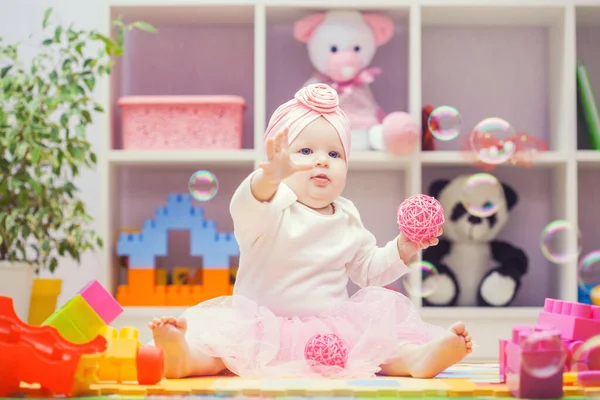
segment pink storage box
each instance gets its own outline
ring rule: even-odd
[[[172,150],[195,149],[241,149],[242,143],[245,103],[244,99],[238,96],[133,96],[120,98],[118,103],[122,110],[122,136],[124,149],[147,150],[168,149]]]

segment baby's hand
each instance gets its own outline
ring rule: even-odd
[[[271,182],[278,183],[297,172],[310,170],[315,166],[311,163],[296,164],[292,161],[289,153],[288,140],[288,129],[275,135],[275,137],[269,138],[266,143],[266,151],[267,161],[260,163],[259,167],[263,169],[264,176]]]
[[[413,257],[417,255],[418,252],[427,248],[431,246],[436,246],[439,242],[438,237],[443,234],[443,230],[441,226],[436,236],[436,237],[419,243],[415,243],[407,238],[401,233],[398,242],[398,248],[401,259],[406,263],[410,262]]]

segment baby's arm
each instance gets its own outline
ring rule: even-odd
[[[270,227],[277,221],[283,210],[293,204],[298,199],[291,189],[283,183],[284,179],[300,171],[312,169],[312,164],[297,164],[292,162],[288,150],[288,134],[287,130],[268,139],[265,145],[265,150],[268,160],[260,164],[260,169],[252,173],[240,186],[235,192],[230,205],[230,211],[234,224],[234,232],[240,246],[253,243]]]
[[[260,202],[269,202],[272,200],[276,193],[280,183],[279,182],[275,182],[266,177],[263,170],[259,169],[251,178],[250,185],[252,194],[255,199]]]
[[[284,209],[288,207],[296,201],[296,195],[284,184],[273,184],[264,177],[263,170],[259,169],[250,174],[240,185],[233,196],[230,205],[230,211],[234,225],[234,231],[237,239],[240,246],[253,243],[274,223],[276,222]]]
[[[372,286],[382,286],[387,285],[395,281],[410,270],[406,263],[411,261],[409,260],[404,261],[400,256],[398,245],[399,236],[390,241],[383,247],[377,247],[375,236],[370,232],[366,228],[362,227],[361,240],[359,248],[351,262],[347,266],[347,270],[351,280],[361,287]]]

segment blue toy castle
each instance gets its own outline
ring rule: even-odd
[[[167,256],[168,250],[168,230],[190,230],[190,246],[191,256],[202,256],[204,269],[229,269],[229,256],[239,256],[239,248],[233,233],[218,233],[215,220],[206,220],[203,207],[193,207],[191,196],[186,194],[169,194],[166,207],[157,207],[154,219],[144,221],[142,232],[133,234],[127,233],[120,234],[117,246],[117,255],[129,257],[129,268],[136,269],[148,269],[155,268],[155,256]]]

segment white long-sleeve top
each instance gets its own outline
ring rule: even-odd
[[[277,315],[287,317],[315,315],[340,305],[349,298],[347,290],[348,277],[360,287],[386,285],[396,280],[409,270],[399,255],[396,238],[380,248],[376,244],[376,238],[363,225],[358,211],[352,202],[340,196],[334,203],[335,211],[333,215],[324,215],[298,202],[295,193],[283,182],[270,202],[260,202],[252,196],[250,182],[255,171],[241,183],[231,199],[230,210],[234,224],[234,233],[240,247],[239,267],[233,294],[244,296],[269,309]]]

